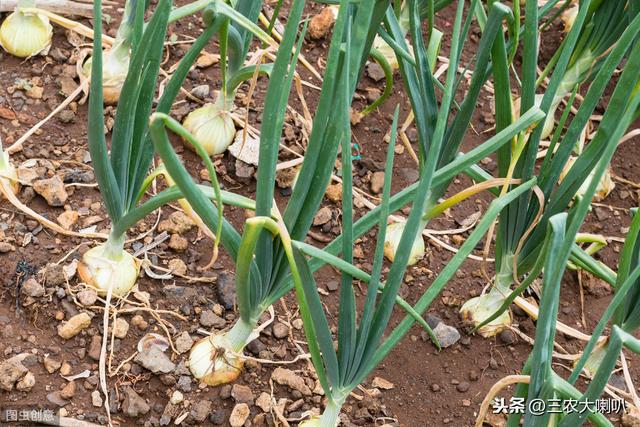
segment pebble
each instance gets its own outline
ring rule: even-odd
[[[50,206],[57,207],[62,207],[67,200],[68,196],[62,180],[57,174],[50,179],[35,180],[32,185],[34,191],[45,199]]]
[[[230,310],[234,308],[235,304],[236,296],[235,277],[232,273],[228,272],[224,272],[218,275],[216,286],[218,297],[220,301],[226,310]]]
[[[439,323],[433,331],[443,349],[449,347],[453,345],[460,339],[460,335],[459,331],[455,328],[451,326],[447,325],[443,323]]]
[[[20,391],[27,392],[31,390],[35,384],[36,382],[34,374],[29,371],[16,383],[16,389]]]
[[[232,387],[231,394],[232,398],[237,402],[235,403],[240,403],[253,404],[254,398],[252,391],[249,387],[244,385],[238,384],[234,384]]]
[[[75,336],[91,324],[91,318],[88,314],[83,312],[72,317],[66,322],[64,322],[57,328],[59,336],[65,339],[69,339]]]
[[[250,413],[250,409],[248,405],[244,403],[239,404],[235,405],[230,416],[229,421],[231,427],[242,427],[245,423],[249,417]]]
[[[270,413],[272,406],[272,401],[271,397],[268,393],[264,392],[263,391],[257,399],[256,398],[255,405],[257,406],[261,409],[266,413]]]
[[[184,396],[180,391],[176,390],[175,390],[171,396],[170,400],[171,404],[176,405],[180,404],[184,400]]]
[[[204,84],[206,85],[201,85],[197,86],[191,90],[191,93],[196,97],[202,100],[203,100],[208,97],[210,92],[210,88],[209,85]]]
[[[125,338],[127,334],[129,329],[129,325],[127,321],[125,319],[121,318],[117,318],[114,325],[114,330],[113,332],[116,338],[120,338],[121,339]]]
[[[272,327],[273,334],[276,338],[281,339],[288,337],[289,333],[289,327],[283,323],[279,322],[275,322]]]
[[[23,283],[21,290],[21,293],[34,298],[38,298],[44,296],[45,292],[45,288],[34,278],[32,277]]]
[[[136,315],[131,319],[131,323],[139,329],[145,331],[148,327],[148,322],[140,315]]]
[[[125,387],[125,397],[122,404],[122,409],[125,414],[130,417],[137,417],[141,415],[147,414],[150,410],[150,406],[146,403],[144,399],[137,394],[131,387]]]
[[[318,226],[326,224],[332,219],[332,212],[330,208],[325,206],[318,211],[314,218],[313,223],[314,226]]]
[[[78,212],[73,210],[68,210],[57,216],[57,220],[61,227],[66,230],[71,230],[78,220],[79,216]]]
[[[281,385],[287,385],[290,389],[299,391],[303,395],[308,396],[312,395],[311,389],[307,386],[303,378],[299,376],[293,371],[284,368],[278,367],[273,372],[271,378],[277,383]]]
[[[6,253],[15,251],[15,246],[7,242],[0,242],[0,253]]]
[[[47,264],[45,271],[45,282],[47,286],[58,286],[65,285],[67,279],[65,274],[63,265],[53,264]]]
[[[432,392],[438,392],[442,389],[441,388],[438,384],[435,383],[431,385],[431,388],[430,386]]]
[[[177,252],[184,252],[188,247],[189,243],[187,239],[183,237],[178,234],[172,234],[168,245],[170,248]]]
[[[25,376],[29,372],[22,362],[25,357],[25,354],[20,354],[10,358],[0,364],[0,388],[7,391],[13,390],[15,383]]]
[[[98,390],[94,390],[91,394],[92,404],[94,407],[101,407],[103,404],[103,400],[99,391]]]
[[[370,186],[371,189],[373,193],[378,194],[383,190],[385,177],[385,173],[380,171],[378,172],[374,172],[371,177]]]
[[[46,395],[48,401],[57,406],[62,407],[68,404],[70,402],[69,401],[62,398],[61,395],[61,391],[56,391]]]
[[[376,82],[378,82],[384,79],[385,79],[385,75],[384,71],[380,65],[378,63],[374,62],[370,62],[366,67],[366,73],[368,77],[369,77]]]
[[[175,369],[175,365],[163,351],[156,346],[152,346],[143,349],[135,358],[134,361],[138,363],[145,368],[155,373],[167,373],[171,372]]]
[[[88,354],[91,359],[98,361],[100,357],[102,340],[101,336],[97,335],[93,335],[91,340],[88,351]]]
[[[53,373],[59,369],[61,369],[60,368],[62,364],[61,362],[50,357],[45,357],[43,361],[43,364],[45,368],[48,373]]]
[[[226,321],[222,318],[214,313],[213,311],[209,310],[205,310],[200,313],[199,321],[202,326],[209,327],[213,327],[217,329],[223,329],[226,325]]]
[[[342,186],[339,184],[333,184],[328,186],[326,190],[325,195],[329,200],[335,203],[338,203],[342,201]]]
[[[509,329],[505,329],[499,333],[499,338],[501,342],[507,345],[511,345],[515,343],[516,341],[516,337],[515,333],[511,330]]]
[[[91,288],[87,289],[81,291],[76,294],[76,297],[80,304],[86,307],[93,305],[97,300],[98,296],[96,290]]]
[[[458,383],[456,387],[457,391],[463,393],[469,390],[470,386],[471,385],[467,382],[465,381]]]
[[[333,292],[338,290],[340,285],[340,283],[336,280],[332,280],[328,282],[327,282],[326,286],[329,291]]]
[[[68,400],[72,399],[75,395],[76,391],[76,385],[75,381],[70,381],[60,392],[60,396],[64,399]]]
[[[208,400],[201,400],[194,404],[190,412],[190,414],[193,420],[201,424],[205,421],[211,412],[212,402]]]
[[[159,233],[165,231],[171,234],[183,234],[187,232],[193,228],[196,224],[189,216],[182,212],[178,211],[172,213],[169,218],[164,220],[159,223],[158,228]]]
[[[221,410],[214,410],[209,417],[210,422],[215,425],[223,425],[225,422],[225,413]]]
[[[184,331],[175,339],[175,346],[177,351],[181,354],[185,353],[190,350],[194,343],[193,339],[191,337],[188,332]]]
[[[184,261],[178,258],[173,258],[175,259],[170,260],[168,264],[168,267],[170,271],[179,275],[185,275],[187,272],[187,266]]]

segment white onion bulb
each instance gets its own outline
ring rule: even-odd
[[[118,296],[124,296],[132,289],[136,282],[139,272],[139,267],[137,262],[133,256],[125,251],[122,251],[122,256],[117,260],[112,260],[105,256],[105,245],[99,245],[87,251],[83,256],[81,261],[78,265],[78,273],[82,281],[96,289],[100,295],[105,295],[110,285],[112,287],[112,294]]]
[[[19,183],[16,169],[10,162],[8,153],[0,151],[0,180],[2,180],[9,183],[9,187],[13,190],[14,194],[18,192],[19,188]]]
[[[221,154],[230,146],[234,139],[236,132],[235,126],[230,114],[227,110],[215,104],[209,103],[191,112],[184,121],[183,125],[195,138],[203,147],[210,156]],[[192,144],[187,144],[190,149]]]
[[[128,72],[130,60],[130,54],[129,49],[124,46],[118,46],[103,52],[103,92],[104,102],[110,105],[117,104]],[[89,58],[83,66],[83,72],[85,76],[90,77],[92,64],[92,58]]]
[[[504,302],[504,298],[499,291],[492,289],[489,293],[469,300],[464,304],[460,310],[461,317],[475,326],[477,326],[496,312]],[[482,327],[478,331],[484,338],[494,336],[508,327],[511,323],[511,318],[508,310],[505,310],[500,316]]]
[[[389,261],[393,262],[395,258],[405,226],[405,223],[393,223],[387,226],[384,245],[384,253]],[[411,250],[411,253],[409,258],[408,265],[413,265],[423,258],[425,253],[425,245],[422,236],[417,235]]]
[[[615,184],[612,179],[610,167],[608,167],[605,173],[600,180],[596,189],[596,192],[593,197],[593,201],[600,202],[612,192],[615,187]],[[587,190],[594,177],[595,171],[592,171],[582,184],[576,193],[576,196],[583,196]],[[564,180],[577,159],[577,158],[571,156],[560,174],[560,183]]]
[[[0,27],[0,45],[8,52],[12,55],[22,58],[27,58],[38,54],[46,50],[51,44],[53,29],[47,17],[38,13],[26,12],[20,9],[18,9],[7,17]]]
[[[237,379],[242,371],[244,363],[243,359],[239,357],[228,349],[229,344],[226,338],[226,334],[216,334],[203,339],[197,342],[192,348],[189,357],[189,368],[193,376],[205,384],[213,386],[229,383]]]

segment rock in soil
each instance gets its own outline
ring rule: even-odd
[[[385,79],[385,74],[382,68],[378,63],[374,62],[370,62],[366,67],[366,73],[370,78],[376,82],[378,82],[384,79]]]
[[[101,407],[103,404],[103,400],[99,391],[98,390],[94,390],[91,394],[92,404],[94,407]]]
[[[170,271],[179,275],[185,275],[187,272],[187,266],[184,261],[178,258],[173,258],[175,259],[170,260],[168,264],[168,267]]]
[[[97,292],[93,289],[87,289],[77,292],[76,297],[80,304],[86,307],[93,305],[97,300],[97,296],[98,298]]]
[[[31,390],[35,384],[36,380],[35,381],[35,376],[29,370],[16,384],[16,389],[20,391],[27,392]]]
[[[188,247],[189,243],[187,239],[183,237],[178,234],[172,234],[168,245],[170,248],[177,252],[184,252]]]
[[[51,374],[58,370],[61,366],[62,364],[61,362],[50,357],[45,357],[43,361],[43,364],[47,372]]]
[[[266,413],[270,413],[272,406],[272,401],[271,397],[268,393],[264,392],[263,391],[257,399],[256,398],[255,405],[257,406],[261,409]]]
[[[209,310],[204,310],[200,315],[199,321],[202,326],[209,327],[213,327],[217,329],[223,329],[226,325],[226,321],[222,318],[214,313],[213,311]]]
[[[60,392],[60,396],[64,399],[68,400],[72,399],[75,395],[76,391],[76,384],[74,381],[70,381]]]
[[[333,12],[330,7],[325,7],[321,12],[313,17],[310,22],[308,29],[308,33],[311,38],[316,40],[321,39],[327,36],[331,29],[335,21],[335,16]]]
[[[273,372],[271,378],[277,383],[281,385],[287,385],[290,389],[299,391],[302,395],[309,396],[313,394],[310,389],[306,384],[303,378],[299,376],[294,372],[288,369],[277,367]]]
[[[201,400],[194,404],[190,412],[190,414],[194,421],[201,424],[205,421],[211,412],[212,402],[208,400]]]
[[[176,351],[181,354],[188,352],[194,344],[193,340],[187,331],[183,331],[175,340]]]
[[[460,334],[458,330],[451,326],[447,325],[443,323],[439,323],[433,331],[440,344],[442,348],[446,348],[451,346],[455,344],[460,338]]]
[[[22,362],[29,354],[23,353],[24,354],[17,355],[1,363],[0,364],[0,389],[10,391],[14,389],[15,384],[23,378],[29,371],[23,364]]]
[[[43,297],[45,293],[45,289],[35,278],[31,277],[22,285],[21,292],[26,295],[35,298]]]
[[[50,206],[57,207],[65,206],[64,205],[68,197],[68,195],[65,189],[62,179],[57,175],[56,175],[48,179],[37,180],[33,182],[33,190],[44,198]]]
[[[88,351],[88,354],[90,358],[96,361],[98,361],[100,357],[101,349],[102,338],[98,335],[94,335],[91,340]]]
[[[88,314],[83,312],[74,316],[67,321],[58,326],[58,335],[65,339],[69,339],[74,337],[84,329],[88,327],[91,323],[91,318]]]
[[[218,276],[216,286],[219,299],[225,309],[230,310],[234,308],[235,304],[236,296],[235,277],[232,273],[228,272],[223,272]]]
[[[330,208],[325,206],[325,207],[321,208],[316,215],[313,221],[313,226],[318,226],[323,225],[331,221],[332,217],[332,212]]]
[[[242,403],[253,404],[254,398],[253,394],[250,388],[247,386],[239,384],[234,384],[232,387],[231,395],[237,403]]]
[[[373,193],[378,194],[383,191],[385,177],[385,173],[383,172],[374,172],[371,177],[370,186]]]
[[[69,401],[62,398],[61,396],[61,392],[60,391],[56,391],[51,393],[50,393],[46,396],[48,401],[57,406],[62,407],[68,404],[70,402]]]
[[[167,373],[171,372],[175,369],[175,365],[163,351],[156,346],[152,346],[143,349],[135,358],[134,361],[138,363],[145,368],[155,373]]]
[[[507,329],[502,331],[499,334],[499,338],[501,342],[507,345],[511,345],[515,343],[516,341],[516,337],[515,333],[511,330]]]
[[[171,396],[170,401],[171,404],[176,405],[177,405],[183,402],[184,400],[184,396],[180,391],[176,390],[175,390]]]
[[[162,232],[166,231],[171,234],[183,234],[189,231],[195,226],[195,222],[188,216],[182,212],[178,211],[172,213],[169,218],[160,222],[158,226],[158,231]]]
[[[116,338],[120,338],[121,339],[125,338],[127,334],[129,329],[129,325],[127,321],[125,319],[121,318],[117,318],[114,325],[114,330],[113,332]]]
[[[375,377],[372,382],[372,387],[384,390],[390,390],[394,388],[394,384],[387,380],[383,378],[379,377]]]
[[[279,322],[275,322],[272,327],[273,334],[276,338],[281,339],[288,337],[289,333],[289,327],[283,323]]]
[[[73,210],[68,210],[58,216],[57,220],[61,227],[67,230],[71,230],[78,220],[79,216],[78,212]]]
[[[331,201],[335,203],[338,203],[342,201],[342,186],[339,184],[332,184],[327,187],[325,194],[327,198]]]
[[[231,414],[229,420],[231,427],[243,427],[248,418],[250,414],[250,409],[248,405],[244,403],[235,405],[233,409]]]
[[[45,271],[45,282],[47,286],[60,286],[66,284],[66,278],[63,265],[53,264],[47,264]]]
[[[150,410],[149,406],[142,397],[141,397],[130,387],[125,387],[125,397],[123,401],[122,406],[123,411],[127,416],[132,417],[136,417],[147,414]]]

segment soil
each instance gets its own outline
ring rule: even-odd
[[[82,289],[76,280],[51,284],[53,264],[68,265],[97,241],[57,235],[43,228],[7,203],[0,205],[0,237],[14,249],[0,255],[0,337],[1,360],[23,353],[35,354],[35,361],[26,367],[35,375],[35,385],[29,392],[0,390],[0,408],[47,406],[78,419],[100,424],[106,423],[105,409],[93,406],[91,392],[98,389],[97,364],[90,351],[93,338],[102,336],[102,310],[97,306],[84,310],[75,303],[71,295]],[[483,398],[497,379],[520,372],[532,346],[516,335],[485,339],[468,333],[457,312],[464,301],[479,294],[486,284],[478,261],[468,260],[427,313],[460,330],[462,338],[454,345],[439,352],[416,325],[363,386],[370,392],[375,376],[391,382],[393,388],[369,396],[359,389],[343,408],[345,425],[473,426]],[[230,387],[200,387],[180,365],[172,374],[156,375],[129,360],[142,337],[149,332],[164,334],[159,322],[146,311],[121,315],[131,325],[124,339],[115,339],[111,369],[124,365],[109,381],[113,421],[122,425],[164,425],[163,414],[191,425],[228,425],[229,416],[238,399],[230,396]],[[25,185],[18,197],[39,214],[54,220],[66,210],[80,212],[79,229],[92,219],[100,232],[108,229],[109,221],[86,158],[86,131],[87,105],[75,102],[26,141],[23,150],[11,157],[15,165],[38,160],[39,175],[64,174],[69,196],[63,207],[52,207]],[[139,280],[138,289],[149,293],[152,307],[181,315],[162,314],[175,338],[186,330],[195,340],[201,338],[200,312],[214,310],[229,327],[237,317],[235,309],[223,309],[215,283],[222,273],[234,270],[230,259],[224,252],[210,271],[198,271],[211,257],[211,242],[193,229],[183,235],[190,243],[184,252],[175,252],[166,241],[148,251],[151,263],[166,267],[171,260],[180,259],[187,265],[186,276],[205,277],[207,282],[194,282],[182,278],[154,279],[145,273]],[[0,52],[0,133],[6,148],[63,100],[62,86],[75,71],[78,50],[58,26],[50,54],[22,61]],[[612,194],[595,207],[582,231],[604,234],[612,242],[597,255],[603,262],[615,269],[625,231],[630,221],[629,209],[637,205],[640,194],[640,179],[640,147],[637,137],[621,145],[612,163],[613,175],[620,177]],[[361,147],[362,160],[356,163],[356,184],[368,193],[371,174],[382,169],[387,145],[383,140],[396,104],[401,105],[401,121],[407,116],[410,105],[397,77],[393,97],[354,127],[354,139]],[[321,407],[321,395],[306,396],[270,381],[274,368],[292,369],[313,386],[314,382],[308,361],[279,365],[251,361],[236,384],[250,387],[254,399],[264,392],[271,393],[278,403],[283,398],[284,415],[294,425],[306,411]],[[610,299],[610,291],[601,287],[585,293],[583,307],[576,272],[565,273],[559,320],[589,334]],[[279,322],[292,326],[290,335],[277,339],[270,326],[246,353],[280,362],[294,359],[305,347],[294,297],[289,296],[274,308]],[[413,303],[454,254],[430,242],[425,259],[410,269],[400,295]],[[439,230],[453,229],[477,211],[485,211],[491,197],[483,195],[456,206],[447,215],[432,222],[428,228]],[[253,197],[256,179],[238,179],[234,160],[228,153],[216,160],[224,188]],[[490,137],[492,124],[485,113],[492,108],[485,92],[462,148],[466,151]],[[50,374],[44,367],[44,358],[62,363],[67,376],[89,371],[91,377],[75,379],[76,391],[60,408],[47,397],[69,385],[59,369]],[[410,184],[417,168],[406,150],[395,157],[393,189],[397,191]],[[56,333],[60,323],[83,310],[95,315],[89,327],[67,341]],[[338,297],[331,284],[340,277],[334,270],[325,267],[316,275],[330,313],[337,313]],[[302,54],[321,71],[330,39],[306,40]],[[189,90],[204,83],[219,89],[217,67],[192,70],[184,87]],[[249,112],[250,122],[258,127],[267,81],[260,79]],[[129,247],[139,247],[157,235],[155,214],[129,231],[132,238],[151,230],[151,235]],[[368,270],[375,240],[374,231],[354,244],[362,250],[359,266]],[[197,35],[198,17],[172,25],[170,30],[180,40]],[[45,296],[28,299],[19,290],[30,275],[45,286]],[[194,154],[173,141],[194,177],[199,177],[203,167]],[[362,79],[353,108],[360,110],[367,104],[367,89],[381,86],[368,77]],[[274,425],[274,417],[252,404],[249,425]],[[148,404],[148,413],[131,417],[130,387]],[[285,142],[292,147],[301,146],[302,136],[298,124],[290,114],[285,125],[293,131]],[[533,338],[536,329],[533,320],[514,313],[515,324],[523,334]],[[314,236],[331,236],[340,207],[325,199],[334,216],[329,228],[314,227]],[[549,58],[557,45],[559,28],[553,28],[543,49],[543,59]],[[242,209],[227,208],[225,216],[240,230],[246,214]],[[167,49],[169,61],[165,69],[180,58],[188,47],[177,43]],[[453,11],[450,7],[439,14],[436,26],[445,31],[451,27]],[[557,342],[571,353],[578,352],[583,343],[560,335]],[[24,82],[44,88],[42,98],[25,97]],[[452,195],[472,183],[461,175],[448,190]],[[317,90],[305,86],[305,97],[312,112],[317,101]],[[198,105],[181,95],[177,107],[183,114]],[[627,353],[633,380],[638,380],[638,358]],[[185,400],[174,408],[168,403],[175,390],[180,390]],[[298,67],[303,81],[320,84],[304,67]],[[277,203],[284,208],[289,193],[284,188],[277,192]],[[144,330],[134,325],[133,314],[140,314],[149,325]],[[479,37],[473,33],[465,59],[470,60]],[[178,205],[162,208],[160,220],[168,219]],[[291,108],[302,113],[300,100],[292,93]],[[187,354],[170,354],[175,365],[185,361]],[[316,15],[321,7],[315,4],[307,6],[307,16]],[[455,247],[457,239],[451,234],[438,237]],[[496,167],[493,158],[482,162],[490,172]],[[112,36],[118,25],[115,18],[106,28]],[[205,50],[218,52],[214,41]],[[448,53],[448,40],[444,38],[443,54]],[[403,314],[397,310],[392,321],[400,320]],[[323,243],[310,237],[309,241],[319,246]]]

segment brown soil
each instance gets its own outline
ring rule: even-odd
[[[485,285],[479,262],[469,260],[428,311],[461,330],[462,340],[439,353],[416,325],[373,375],[391,381],[395,387],[370,400],[350,399],[343,410],[354,425],[441,426],[473,426],[482,399],[497,379],[519,372],[532,346],[517,337],[513,343],[467,335],[458,314],[459,306],[470,297],[478,295]],[[2,360],[23,352],[36,353],[38,361],[28,368],[36,377],[36,386],[30,392],[0,391],[0,407],[49,404],[46,396],[69,383],[58,372],[48,373],[42,363],[45,356],[71,365],[71,375],[89,369],[91,378],[76,380],[77,392],[64,408],[68,416],[104,425],[105,409],[92,406],[91,392],[96,389],[97,362],[87,353],[93,337],[102,333],[101,310],[92,310],[96,315],[90,327],[71,340],[63,340],[56,332],[59,311],[67,319],[78,311],[70,297],[58,298],[59,291],[76,287],[76,278],[69,285],[46,286],[46,296],[25,307],[24,297],[17,301],[21,267],[25,265],[40,273],[35,276],[42,284],[44,268],[68,254],[65,265],[95,244],[89,240],[59,236],[43,229],[6,203],[0,207],[0,230],[4,230],[4,240],[14,245],[15,251],[0,255],[0,326]],[[61,29],[56,27],[54,48],[48,56],[22,61],[0,52],[0,110],[16,112],[17,119],[0,117],[0,132],[7,147],[62,101],[60,82],[75,66],[74,49]],[[131,419],[120,410],[113,413],[114,420],[122,425],[157,425],[173,391],[181,387],[186,401],[173,418],[191,410],[200,401],[212,401],[211,410],[225,425],[234,403],[225,388],[199,388],[194,381],[187,387],[180,386],[180,374],[156,376],[132,362],[109,380],[112,401],[122,397],[127,386],[133,387],[152,409],[146,415]],[[72,104],[69,123],[55,117],[25,143],[25,149],[11,158],[17,166],[30,159],[46,159],[53,163],[42,173],[65,172],[69,178],[91,170],[86,164],[70,161],[82,160],[86,147],[86,105]],[[186,330],[196,339],[200,311],[212,309],[219,301],[214,283],[191,283],[183,279],[157,280],[144,275],[139,281],[139,289],[150,293],[153,307],[182,314],[186,320],[164,315],[174,326],[176,335]],[[382,140],[389,127],[391,113],[398,102],[401,106],[401,120],[408,114],[409,104],[398,79],[394,96],[354,128],[354,139],[361,145],[363,160],[356,165],[360,173],[355,183],[367,191],[369,176],[384,160],[387,145]],[[620,239],[630,222],[629,208],[638,205],[638,187],[617,182],[615,191],[590,216],[584,230]],[[559,320],[589,334],[611,297],[585,293],[583,311],[575,272],[566,273]],[[208,263],[212,244],[193,230],[185,235],[192,244],[184,253],[176,253],[164,243],[149,252],[152,263],[164,266],[176,257],[187,263],[189,276],[201,276],[198,267]],[[451,257],[452,253],[430,243],[427,257],[407,273],[413,278],[402,287],[401,296],[414,302]],[[99,214],[98,231],[109,227],[104,207],[89,213],[92,202],[102,203],[96,187],[69,186],[66,208],[87,213],[80,220]],[[640,148],[637,138],[621,145],[611,166],[616,176],[640,183]],[[148,331],[163,333],[151,315],[141,313],[150,326],[145,332],[132,325],[125,339],[117,340],[112,364],[114,368],[134,353],[138,340]],[[251,387],[254,397],[271,392],[270,376],[276,365],[251,363],[237,383]],[[435,229],[451,229],[478,210],[484,211],[490,199],[485,195],[457,206],[447,217],[436,220],[429,227]],[[269,327],[259,339],[271,359],[288,361],[300,353],[290,339],[275,339]],[[491,135],[491,125],[480,112],[490,110],[490,102],[484,98],[462,148],[474,147]],[[228,155],[221,158],[220,171],[227,170],[224,186],[252,197],[256,180],[242,181],[235,177],[233,159]],[[406,186],[415,166],[407,152],[396,157],[393,186],[396,191]],[[51,207],[27,187],[19,195],[35,211],[54,220],[64,209]],[[214,67],[191,72],[185,87],[189,89],[202,84],[219,85]],[[329,41],[307,41],[302,52],[313,65],[320,66]],[[12,87],[38,77],[44,90],[42,99],[32,99]],[[297,315],[295,300],[291,295],[275,308],[280,321],[291,322]],[[250,112],[251,123],[260,126],[259,108],[268,83],[261,79]],[[599,253],[600,259],[614,268],[622,244],[615,240]],[[317,395],[285,413],[292,421],[313,407],[321,406]],[[364,269],[373,251],[375,232],[356,244],[362,248],[363,258],[358,260]],[[189,19],[170,30],[179,37],[196,34],[198,19]],[[204,274],[215,281],[221,272],[234,269],[229,259],[224,253],[211,271]],[[288,398],[287,409],[301,398],[277,383],[272,390],[276,399]],[[358,109],[366,104],[366,88],[379,86],[373,80],[364,77],[354,106]],[[186,164],[197,178],[202,167],[191,151],[182,151]],[[535,327],[530,318],[514,317],[521,332],[533,338]],[[339,276],[332,269],[323,268],[316,279],[322,288]],[[229,208],[225,214],[238,229],[244,220],[244,211]],[[129,232],[135,237],[154,226],[155,214]],[[558,342],[571,352],[578,352],[582,343],[559,336]],[[451,9],[440,14],[437,26],[446,31],[450,27]],[[309,364],[304,361],[284,366],[308,377]],[[326,303],[331,313],[337,313],[337,292],[327,292]],[[466,177],[459,177],[449,191],[453,194],[471,184]],[[176,46],[169,48],[171,64],[181,57],[186,47]],[[317,92],[307,88],[304,94],[312,112],[317,100]],[[182,296],[175,297],[166,291],[166,286],[175,285],[187,288]],[[629,355],[633,380],[638,380],[637,358]],[[253,425],[261,425],[259,408],[251,406]],[[237,314],[229,309],[222,316],[231,326]],[[213,425],[209,418],[200,423],[189,416],[183,423]],[[302,78],[313,83],[320,83],[300,67]],[[302,112],[298,98],[291,95],[292,108]],[[277,202],[283,207],[288,198],[280,191]],[[175,210],[167,206],[162,211],[163,220]],[[302,331],[293,329],[294,338],[304,340]],[[185,355],[172,355],[176,364],[185,359]],[[300,142],[300,133],[296,131],[291,144]],[[307,11],[310,16],[319,10],[316,4]],[[113,21],[108,27],[111,35],[116,27]],[[262,422],[273,425],[270,414]],[[495,165],[489,160],[485,165],[490,171]],[[340,207],[324,201],[335,212]],[[318,227],[316,234],[331,235]],[[205,50],[217,52],[215,43]],[[402,313],[396,312],[393,321],[400,320]],[[287,126],[297,127],[290,117]],[[441,236],[452,245],[451,236]],[[131,324],[132,314],[123,315]],[[464,52],[469,60],[473,52]]]

